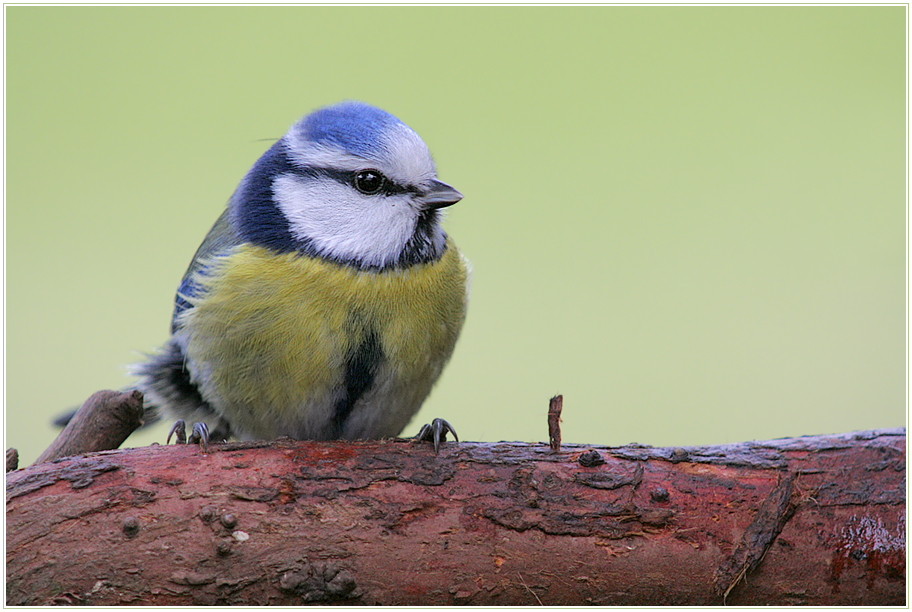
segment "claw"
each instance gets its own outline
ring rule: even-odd
[[[199,444],[204,451],[208,450],[208,443],[210,439],[209,427],[203,422],[194,422],[192,426],[192,432],[188,439],[186,432],[186,422],[181,419],[175,422],[170,431],[165,444],[170,444],[172,436],[175,436],[175,444]]]
[[[459,441],[458,435],[452,425],[444,419],[436,418],[429,424],[424,424],[415,438],[418,441],[432,442],[434,446],[435,454],[439,453],[440,444],[446,440],[447,433],[451,433],[456,441]]]
[[[205,422],[195,422],[193,425],[192,432],[188,440],[188,443],[193,444],[199,444],[203,451],[208,451],[208,443],[210,439],[210,435],[208,427]]]
[[[176,444],[186,444],[187,440],[186,435],[186,424],[184,420],[180,419],[175,422],[170,431],[166,440],[166,444],[170,444],[170,442],[172,435],[176,435]]]

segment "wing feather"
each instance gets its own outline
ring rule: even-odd
[[[204,273],[207,267],[211,265],[212,259],[229,254],[234,247],[240,245],[243,241],[233,226],[230,219],[230,209],[226,208],[217,220],[197,250],[183,277],[175,297],[175,305],[172,317],[171,330],[173,334],[179,327],[179,315],[193,307],[192,299],[201,295],[202,289],[195,280],[199,273]]]

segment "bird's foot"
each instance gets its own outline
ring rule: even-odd
[[[433,442],[435,453],[436,455],[439,451],[440,444],[446,440],[447,432],[451,433],[456,441],[459,441],[458,435],[452,425],[446,420],[440,418],[436,418],[429,424],[424,424],[414,439],[418,441],[429,442]]]
[[[192,426],[192,431],[189,439],[186,434],[186,422],[181,419],[175,422],[170,431],[165,444],[169,444],[173,434],[176,438],[176,444],[199,444],[204,451],[208,449],[208,445],[210,438],[210,434],[209,429],[205,422],[194,422]]]

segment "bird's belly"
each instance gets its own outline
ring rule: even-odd
[[[226,420],[239,438],[272,438],[285,435],[301,439],[372,438],[396,435],[420,407],[451,353],[464,318],[466,269],[455,248],[450,248],[440,261],[389,272],[364,272],[295,254],[278,256],[258,247],[243,245],[198,280],[205,290],[180,320],[190,374],[206,401]],[[363,355],[368,367],[357,368]]]

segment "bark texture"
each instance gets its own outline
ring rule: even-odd
[[[83,405],[73,416],[49,447],[36,460],[36,464],[72,455],[118,448],[132,432],[143,424],[143,394],[136,390],[124,392],[110,390],[101,390],[89,397]]]
[[[7,474],[7,604],[12,605],[298,605],[302,604],[459,605],[790,605],[901,605],[905,603],[905,431],[886,430],[710,447],[657,448],[635,445],[616,448],[566,445],[556,454],[545,445],[514,443],[446,443],[437,457],[429,445],[401,441],[316,443],[287,441],[212,445],[207,454],[195,446],[152,447],[102,452],[37,465]]]

